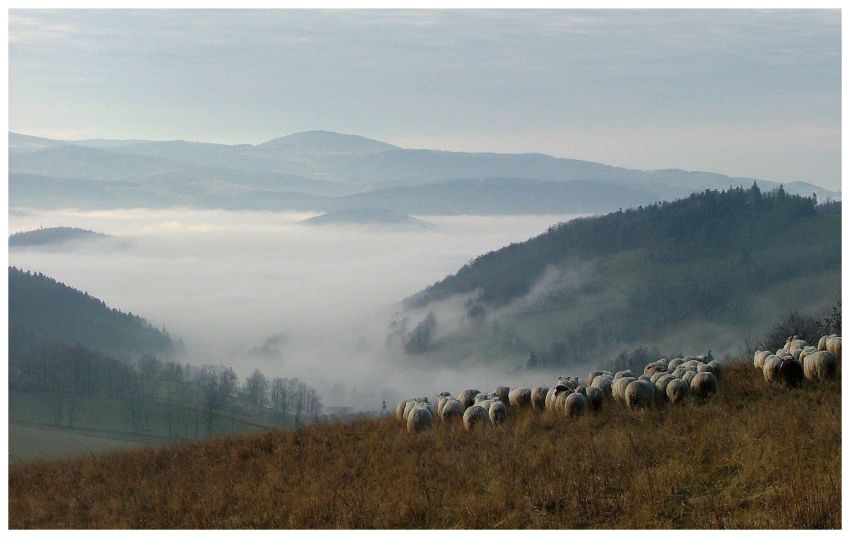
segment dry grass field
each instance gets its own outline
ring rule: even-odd
[[[729,365],[721,378],[719,392],[708,401],[630,412],[610,401],[601,414],[573,420],[517,411],[498,432],[469,432],[439,425],[422,434],[409,434],[394,418],[315,426],[291,433],[278,431],[47,463],[17,464],[10,468],[10,527],[15,528],[686,528],[841,528],[840,382],[808,383],[798,390],[769,386],[751,364]]]

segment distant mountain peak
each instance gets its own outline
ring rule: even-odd
[[[337,152],[348,152],[381,151],[399,148],[390,144],[357,135],[345,134],[328,131],[312,130],[296,133],[271,140],[259,145],[259,147],[288,147],[305,150]]]

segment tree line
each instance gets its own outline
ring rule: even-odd
[[[198,438],[244,427],[295,427],[315,420],[321,415],[323,407],[318,392],[297,378],[269,378],[256,369],[242,382],[231,367],[216,365],[193,366],[147,354],[134,362],[123,361],[90,349],[79,343],[71,345],[37,338],[29,331],[16,331],[10,335],[9,387],[11,391],[19,391],[37,395],[49,408],[51,425],[77,428],[81,403],[96,397],[121,402],[120,412],[126,431],[141,435],[155,435],[172,439]]]

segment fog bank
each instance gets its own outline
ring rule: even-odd
[[[116,236],[119,241],[52,248],[11,249],[10,265],[42,273],[104,300],[108,306],[138,314],[185,342],[186,355],[176,359],[194,364],[231,364],[243,378],[255,367],[269,376],[298,377],[319,389],[325,405],[378,409],[382,401],[408,395],[456,391],[471,385],[484,389],[497,383],[542,384],[547,377],[540,373],[506,371],[504,366],[493,365],[460,371],[444,365],[437,368],[418,357],[391,352],[385,342],[391,320],[398,316],[399,301],[453,272],[478,255],[540,234],[553,224],[570,219],[569,215],[427,217],[433,227],[420,230],[382,226],[307,226],[300,222],[316,214],[183,209],[139,210],[14,212],[10,216],[10,233],[42,227],[74,226]]]

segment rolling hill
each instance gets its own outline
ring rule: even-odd
[[[764,194],[755,185],[749,189],[703,192],[675,202],[665,202],[597,217],[581,218],[553,227],[545,234],[483,255],[404,302],[405,309],[389,337],[404,343],[418,330],[420,345],[412,350],[434,360],[452,361],[485,357],[490,361],[504,361],[517,367],[574,368],[590,360],[642,344],[694,353],[731,351],[736,343],[766,329],[778,307],[812,313],[833,306],[841,297],[841,204],[815,205],[813,200],[777,191]],[[700,346],[695,349],[681,349],[685,345]]]
[[[331,211],[366,205],[359,198],[370,200],[368,205],[418,214],[426,207],[429,214],[551,213],[575,212],[575,207],[586,206],[582,213],[608,211],[682,197],[696,191],[752,185],[754,179],[680,170],[636,170],[539,154],[470,153],[404,148],[359,136],[322,131],[309,131],[281,137],[258,145],[243,144],[231,145],[181,141],[111,141],[107,140],[61,141],[10,133],[10,206],[17,207],[50,208],[69,206],[83,208],[190,206],[241,209]],[[790,193],[838,199],[841,195],[804,182],[789,182],[785,188]],[[528,193],[514,210],[508,190]],[[403,209],[387,207],[380,204],[394,197],[406,205]],[[777,182],[758,180],[763,189],[776,188]]]
[[[146,354],[157,355],[167,355],[175,350],[175,344],[167,333],[153,327],[143,318],[108,307],[103,301],[54,280],[40,273],[32,273],[9,267],[9,328],[10,342],[15,345],[30,345],[34,342],[51,341],[67,345],[81,344],[94,351],[132,360]]]

